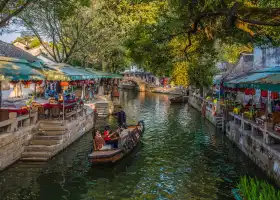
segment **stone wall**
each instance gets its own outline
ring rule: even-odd
[[[199,111],[202,111],[202,106],[201,108],[202,103],[201,103],[202,101],[198,96],[190,95],[188,101],[188,102],[191,106],[195,108]],[[210,121],[213,125],[216,125],[217,121],[216,123],[216,118],[217,117],[213,116],[212,111],[209,107],[206,107],[205,118]]]
[[[8,133],[0,133],[0,171],[2,170],[16,161],[20,158],[25,146],[26,142],[28,142],[36,132],[36,130],[38,126],[36,123],[35,125],[31,125],[26,127],[23,127],[18,130],[14,132]]]
[[[280,134],[274,132],[270,130],[265,129],[259,125],[251,121],[236,115],[230,114],[229,120],[226,124],[226,136],[232,141],[258,166],[270,177],[280,186]],[[201,111],[201,99],[197,96],[191,95],[189,98],[189,104],[193,107],[200,111]],[[217,126],[216,121],[211,113],[211,111],[206,109],[205,117],[213,124]]]
[[[271,137],[268,132],[264,131],[262,128],[257,125],[253,124],[250,125],[247,120],[242,119],[238,120],[232,120],[227,123],[226,133],[227,137],[237,145],[245,154],[271,178],[276,181],[277,184],[280,185],[280,144],[271,144],[267,141],[271,141],[267,138]]]
[[[62,139],[59,144],[55,146],[52,151],[49,158],[53,157],[54,156],[61,151],[70,145],[75,141],[81,137],[83,135],[91,130],[94,126],[94,114],[93,110],[91,110],[87,109],[87,113],[85,115],[77,117],[76,119],[70,121],[65,124],[66,131],[63,135]]]

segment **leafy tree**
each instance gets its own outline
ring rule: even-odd
[[[191,1],[186,0],[180,1],[168,1],[144,0],[131,1],[133,6],[142,4],[157,5],[164,2],[164,6],[155,18],[157,22],[151,25],[141,23],[135,28],[132,39],[128,43],[129,48],[131,48],[132,56],[137,64],[139,63],[148,69],[164,71],[175,66],[183,60],[187,61],[187,71],[190,83],[199,86],[204,86],[212,83],[212,78],[216,71],[215,66],[218,58],[224,61],[235,62],[242,51],[251,51],[253,45],[276,45],[278,42],[277,31],[280,24],[278,18],[280,9],[273,7],[279,7],[279,1],[251,1],[247,0],[239,1],[228,0],[220,1],[213,0]],[[145,62],[150,59],[153,62]],[[176,71],[176,66],[172,71]],[[157,54],[161,54],[161,57]]]
[[[90,8],[85,0],[77,1],[68,1],[60,0],[59,2],[54,0],[49,0],[47,1],[41,0],[41,2],[29,8],[19,16],[24,22],[27,28],[31,30],[36,37],[37,37],[41,44],[54,61],[59,62],[68,62],[73,54],[78,52],[88,44],[90,37],[91,26],[92,18],[92,14]],[[45,42],[46,39],[49,42]]]
[[[30,4],[34,2],[34,0],[1,0],[0,5],[0,28],[2,28],[8,25],[9,21],[14,17],[16,16],[29,6]]]

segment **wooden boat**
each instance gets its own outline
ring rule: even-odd
[[[144,131],[144,123],[143,121],[139,121],[137,125],[133,125],[129,126],[120,133],[120,138],[118,144],[118,148],[105,150],[96,150],[96,149],[89,155],[88,156],[90,162],[94,164],[114,163],[118,161],[131,152],[139,143],[142,135]],[[94,147],[96,146],[94,140]]]
[[[188,102],[188,96],[180,96],[176,97],[170,98],[171,103],[184,103]]]

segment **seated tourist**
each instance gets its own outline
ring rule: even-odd
[[[94,140],[96,147],[95,145],[96,150],[101,150],[103,147],[105,143],[105,142],[100,133],[99,130],[97,130],[95,136]]]
[[[115,132],[111,134],[110,133],[109,128],[107,125],[105,128],[104,135],[104,139],[106,144],[111,144],[114,148],[118,148],[118,141],[119,137],[116,136],[116,132]]]

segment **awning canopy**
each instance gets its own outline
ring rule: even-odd
[[[276,91],[280,92],[280,73],[278,74],[272,74],[253,83],[252,87],[256,88],[257,89],[268,90],[272,91]]]
[[[48,64],[47,67],[44,68],[44,74],[46,74],[47,78],[47,80],[60,80],[67,81],[84,80],[88,80],[96,78],[98,78],[96,75],[80,68],[77,68],[70,65],[64,64]]]
[[[120,79],[124,77],[120,75],[107,72],[98,71],[88,68],[86,68],[87,71],[94,74],[97,78],[113,78]]]
[[[229,81],[224,84],[226,87],[235,88],[254,88],[258,89],[276,91],[280,91],[280,67],[276,67],[272,68],[266,68],[259,70],[258,70],[251,74],[245,77],[240,78]]]
[[[7,57],[1,57],[0,55],[0,80],[12,80],[16,81],[23,80],[44,80],[45,78],[45,76],[43,74],[36,70],[32,68],[32,67],[28,61],[22,59],[18,59]]]
[[[251,87],[251,84],[258,80],[262,78],[264,78],[274,73],[267,73],[254,73],[247,76],[236,79],[234,79],[230,81],[224,83],[225,86],[231,88],[246,88]]]

